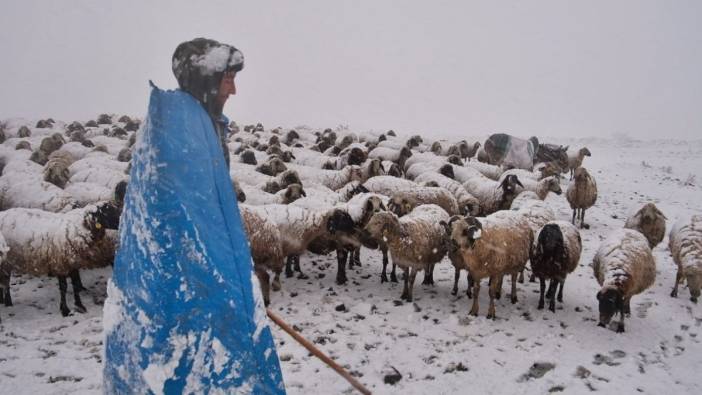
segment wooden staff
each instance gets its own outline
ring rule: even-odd
[[[316,357],[320,359],[334,370],[351,384],[355,388],[364,395],[369,395],[372,393],[353,377],[343,368],[317,348],[313,344],[303,337],[274,313],[270,309],[266,309],[268,317]]]

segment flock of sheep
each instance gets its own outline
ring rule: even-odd
[[[232,122],[228,143],[231,175],[265,303],[273,303],[270,290],[281,290],[281,276],[306,278],[299,257],[305,253],[337,255],[337,284],[347,283],[346,268],[361,264],[361,247],[381,252],[383,265],[380,280],[398,282],[397,266],[404,272],[402,299],[411,302],[417,272],[424,271],[423,284],[433,284],[434,266],[447,257],[456,270],[452,294],[457,294],[461,270],[468,271],[468,297],[473,299],[470,314],[478,315],[481,280],[488,278],[488,317],[495,317],[495,299],[501,298],[503,277],[511,277],[510,301],[517,303],[517,283],[522,282],[528,266],[532,281],[540,280],[539,310],[549,301],[549,309],[555,312],[556,300],[562,303],[565,278],[577,268],[582,250],[580,230],[589,228],[584,213],[598,200],[595,178],[582,166],[584,158],[592,154],[586,147],[570,154],[567,148],[497,133],[482,143],[426,141],[420,136],[402,138],[393,133],[354,133],[347,130],[265,130],[261,124],[240,128]],[[0,302],[11,306],[10,278],[12,274],[52,275],[59,279],[61,313],[70,314],[66,301],[67,277],[72,281],[76,311],[86,311],[78,295],[83,288],[78,270],[110,265],[114,257],[122,201],[128,182],[129,164],[140,121],[125,116],[118,118],[103,114],[92,122],[65,124],[43,119],[33,127],[0,123]],[[629,313],[630,298],[654,284],[655,264],[651,249],[664,239],[666,218],[651,202],[626,221],[624,228],[613,231],[600,245],[591,264],[600,287],[598,294],[601,327],[620,313],[617,331],[624,332],[624,316]],[[685,280],[695,303],[702,287],[702,215],[695,215],[676,224],[670,233],[670,249],[679,271],[671,296],[677,296],[678,284]],[[571,174],[564,194],[574,212],[571,222],[559,220],[545,199],[549,193],[562,195],[561,182],[564,173]]]

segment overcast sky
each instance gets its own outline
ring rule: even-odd
[[[524,136],[609,136],[622,132],[638,138],[672,137],[691,138],[702,135],[702,1],[613,1],[299,1],[51,1],[3,0],[0,4],[0,76],[0,117],[52,117],[66,121],[90,119],[103,112],[143,116],[147,106],[149,78],[162,88],[177,87],[171,71],[171,55],[178,43],[201,35],[234,45],[244,53],[246,67],[237,77],[238,94],[228,102],[225,113],[241,123],[262,121],[266,127],[305,125],[330,128],[345,123],[358,130],[386,129],[461,137],[502,131]]]

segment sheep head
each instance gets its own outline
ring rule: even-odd
[[[517,186],[524,187],[516,175],[510,174],[505,177],[505,179],[501,182],[500,187],[503,191],[504,195],[515,195]]]
[[[241,153],[240,157],[240,161],[243,163],[251,165],[257,165],[257,161],[254,153],[252,150],[246,149]]]
[[[411,212],[417,205],[415,200],[410,197],[401,193],[399,194],[395,194],[390,200],[388,204],[388,210],[393,213],[399,217],[401,217]]]
[[[365,162],[367,158],[367,154],[361,148],[357,147],[352,147],[349,153],[347,164],[350,165],[361,165]]]
[[[382,163],[383,162],[378,159],[372,159],[369,163],[368,167],[368,171],[367,178],[383,175],[385,174],[385,170],[383,167]],[[350,161],[349,159],[349,163],[350,165]]]
[[[372,216],[368,224],[364,227],[364,231],[368,233],[373,239],[387,241],[387,236],[399,233],[399,220],[397,216],[390,212],[378,212]]]
[[[278,135],[274,135],[269,138],[268,143],[269,146],[280,145],[280,139]],[[276,131],[275,129],[274,132]]]
[[[459,199],[459,210],[462,215],[467,216],[477,216],[480,211],[480,205],[479,201],[475,198],[471,196],[467,196]]]
[[[459,166],[463,166],[463,162],[460,156],[458,155],[452,154],[447,158],[447,162],[451,164]]]
[[[456,253],[459,249],[459,245],[455,242],[451,236],[453,224],[457,221],[462,220],[464,217],[457,215],[455,215],[450,218],[448,222],[442,220],[438,223],[443,227],[445,233],[443,240],[445,249],[450,253]]]
[[[562,191],[558,177],[554,176],[550,176],[552,177],[547,178],[548,189],[549,191],[554,193],[557,195],[561,195]]]
[[[387,171],[387,175],[399,178],[403,178],[403,173],[399,165],[393,163]]]
[[[637,212],[636,216],[640,218],[642,223],[647,224],[651,224],[659,220],[659,219],[664,221],[668,218],[652,203],[647,203]]]
[[[624,302],[623,299],[623,294],[622,290],[615,286],[612,285],[603,287],[597,294],[597,298],[599,302],[599,309],[600,317],[598,326],[602,327],[606,327],[616,313],[623,313]]]
[[[378,138],[377,142],[380,143],[378,142],[386,141],[387,139],[387,137],[383,134],[381,134]]]
[[[477,241],[481,238],[482,229],[482,225],[476,217],[465,217],[456,220],[452,223],[450,228],[451,240],[459,248],[463,248],[472,249]]]
[[[554,161],[549,161],[551,162],[546,162],[538,168],[540,175],[539,179],[543,179],[550,176],[560,176],[562,170],[560,166]]]
[[[387,211],[387,209],[384,204],[380,197],[376,196],[369,196],[364,205],[363,212],[360,222],[363,225],[367,224],[375,213]]]
[[[683,265],[684,269],[683,273],[687,283],[687,285],[691,295],[690,299],[693,303],[697,303],[700,296],[700,292],[702,285],[702,270],[699,269],[697,265],[693,264]]]
[[[292,203],[302,197],[307,197],[306,193],[301,185],[295,183],[288,186],[284,195],[283,203],[286,204]]]
[[[430,151],[438,155],[439,154],[441,153],[442,149],[440,142],[436,141],[431,146]]]
[[[285,188],[292,184],[298,184],[303,185],[298,174],[295,170],[285,170],[277,176],[278,179],[281,185],[281,188]]]
[[[576,183],[583,183],[588,181],[591,177],[588,171],[583,167],[579,167],[575,170],[574,175],[574,179]]]
[[[338,209],[334,209],[327,221],[326,227],[328,232],[332,235],[335,235],[340,232],[345,233],[352,233],[356,225],[352,218],[346,211]]]
[[[363,182],[363,170],[358,166],[352,165],[354,166],[348,166],[343,169],[349,172],[349,181],[356,181]]]
[[[106,228],[116,230],[119,226],[119,221],[121,213],[121,208],[113,202],[103,202],[101,204],[89,207],[86,209],[83,221],[83,225],[90,231],[93,238],[97,240],[104,237]]]
[[[591,156],[591,153],[588,148],[584,147],[579,150],[579,154],[581,157],[588,156],[588,157]]]

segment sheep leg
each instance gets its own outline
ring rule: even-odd
[[[10,289],[10,285],[11,273],[7,272],[0,272],[0,303],[4,303],[5,306],[9,307],[13,305],[11,295]]]
[[[58,280],[60,293],[60,308],[61,314],[65,317],[69,315],[70,311],[66,303],[66,297],[67,285],[66,276],[58,276]]]
[[[470,300],[472,297],[472,291],[474,284],[474,280],[470,273],[471,272],[468,272],[467,279],[468,285],[467,292],[467,296]]]
[[[474,295],[472,307],[469,314],[474,316],[478,316],[479,312],[478,295],[479,297],[480,287],[480,282],[479,278],[474,280],[473,289],[473,297]]]
[[[306,274],[302,273],[300,266],[300,259],[299,255],[295,255],[294,258],[294,270],[298,272],[298,279],[307,279],[309,278]]]
[[[489,284],[489,286],[493,286],[493,282],[497,282],[498,284],[496,290],[495,296],[497,300],[500,300],[501,298],[502,284],[503,276],[500,275],[499,278],[495,278],[493,281],[493,277],[490,277]]]
[[[531,283],[535,283],[536,281],[536,276],[532,271],[532,275],[531,273],[529,281]]]
[[[341,286],[347,282],[346,271],[346,261],[348,253],[344,248],[340,248],[336,250],[337,256],[337,262],[338,266],[337,270],[336,283]]]
[[[360,247],[358,247],[354,249],[353,254],[353,263],[357,266],[361,266],[360,251],[361,250]]]
[[[403,269],[405,274],[404,279],[404,285],[403,292],[401,296],[402,301],[403,300],[407,300],[409,296],[408,289],[408,285],[409,277],[408,273],[409,269],[407,268],[405,268]]]
[[[524,270],[526,269],[522,269],[519,274],[519,280],[518,278],[519,283],[523,284],[524,282]]]
[[[80,293],[83,288],[80,278],[78,270],[74,270],[69,273],[71,280],[74,296],[74,300],[75,310],[80,313],[86,313],[87,311],[80,298]]]
[[[510,300],[512,304],[513,304],[517,303],[518,299],[517,292],[517,288],[518,274],[519,273],[515,272],[511,274],[511,286],[512,284],[511,292],[511,296]]]
[[[544,277],[540,276],[539,278],[540,282],[540,295],[538,305],[538,309],[541,310],[544,308],[544,300],[545,284],[546,282]]]
[[[460,277],[460,269],[456,268],[455,267],[454,279],[454,283],[453,288],[451,292],[452,295],[456,295],[458,291],[458,284]]]
[[[270,302],[270,282],[269,284],[270,279],[269,275],[265,269],[261,267],[254,267],[255,273],[258,278],[260,284],[264,302],[265,306],[269,306]]]
[[[286,257],[285,273],[286,277],[291,278],[289,277],[293,277],[294,273],[292,268],[293,256],[294,255],[290,255]]]
[[[551,279],[547,293],[547,297],[549,300],[549,310],[555,313],[555,308],[556,290],[558,287],[558,280],[554,279]]]
[[[409,276],[408,283],[409,281],[408,293],[408,297],[407,301],[412,303],[413,299],[413,284],[414,284],[417,273],[418,270],[414,268],[410,268],[409,272]]]
[[[492,285],[489,286],[489,294],[490,302],[487,317],[489,319],[496,319],[495,308],[495,298],[497,291],[498,284],[500,284],[502,275],[500,278],[496,278],[492,281]]]
[[[572,224],[575,225],[576,217],[576,215],[577,209],[573,209]]]
[[[589,229],[590,227],[589,225],[585,223],[584,219],[585,215],[585,209],[581,209],[581,228]]]
[[[281,271],[279,270],[275,272],[274,277],[272,282],[271,287],[273,291],[278,291],[281,289],[280,276]]]
[[[620,321],[618,324],[616,332],[619,333],[624,333],[625,331],[625,327],[624,322],[625,316],[624,311],[621,311],[620,314]]]
[[[395,283],[399,282],[398,281],[396,274],[396,265],[397,264],[393,263],[390,277],[390,281]]]
[[[624,300],[623,311],[624,315],[629,316],[630,316],[631,313],[630,308],[630,298]]]
[[[557,299],[558,302],[562,303],[563,301],[563,290],[564,286],[565,278],[563,280],[559,281],[559,289]]]
[[[383,260],[382,258],[383,267],[381,275],[381,283],[389,282],[388,281],[386,271],[388,263],[388,259],[386,251],[383,251]]]
[[[433,278],[433,274],[434,264],[429,264],[425,270],[424,276],[423,280],[422,285],[434,285]]]
[[[676,276],[675,284],[672,291],[670,295],[672,297],[677,297],[678,295],[678,285],[682,280],[682,271],[680,266],[678,266],[678,268]]]

